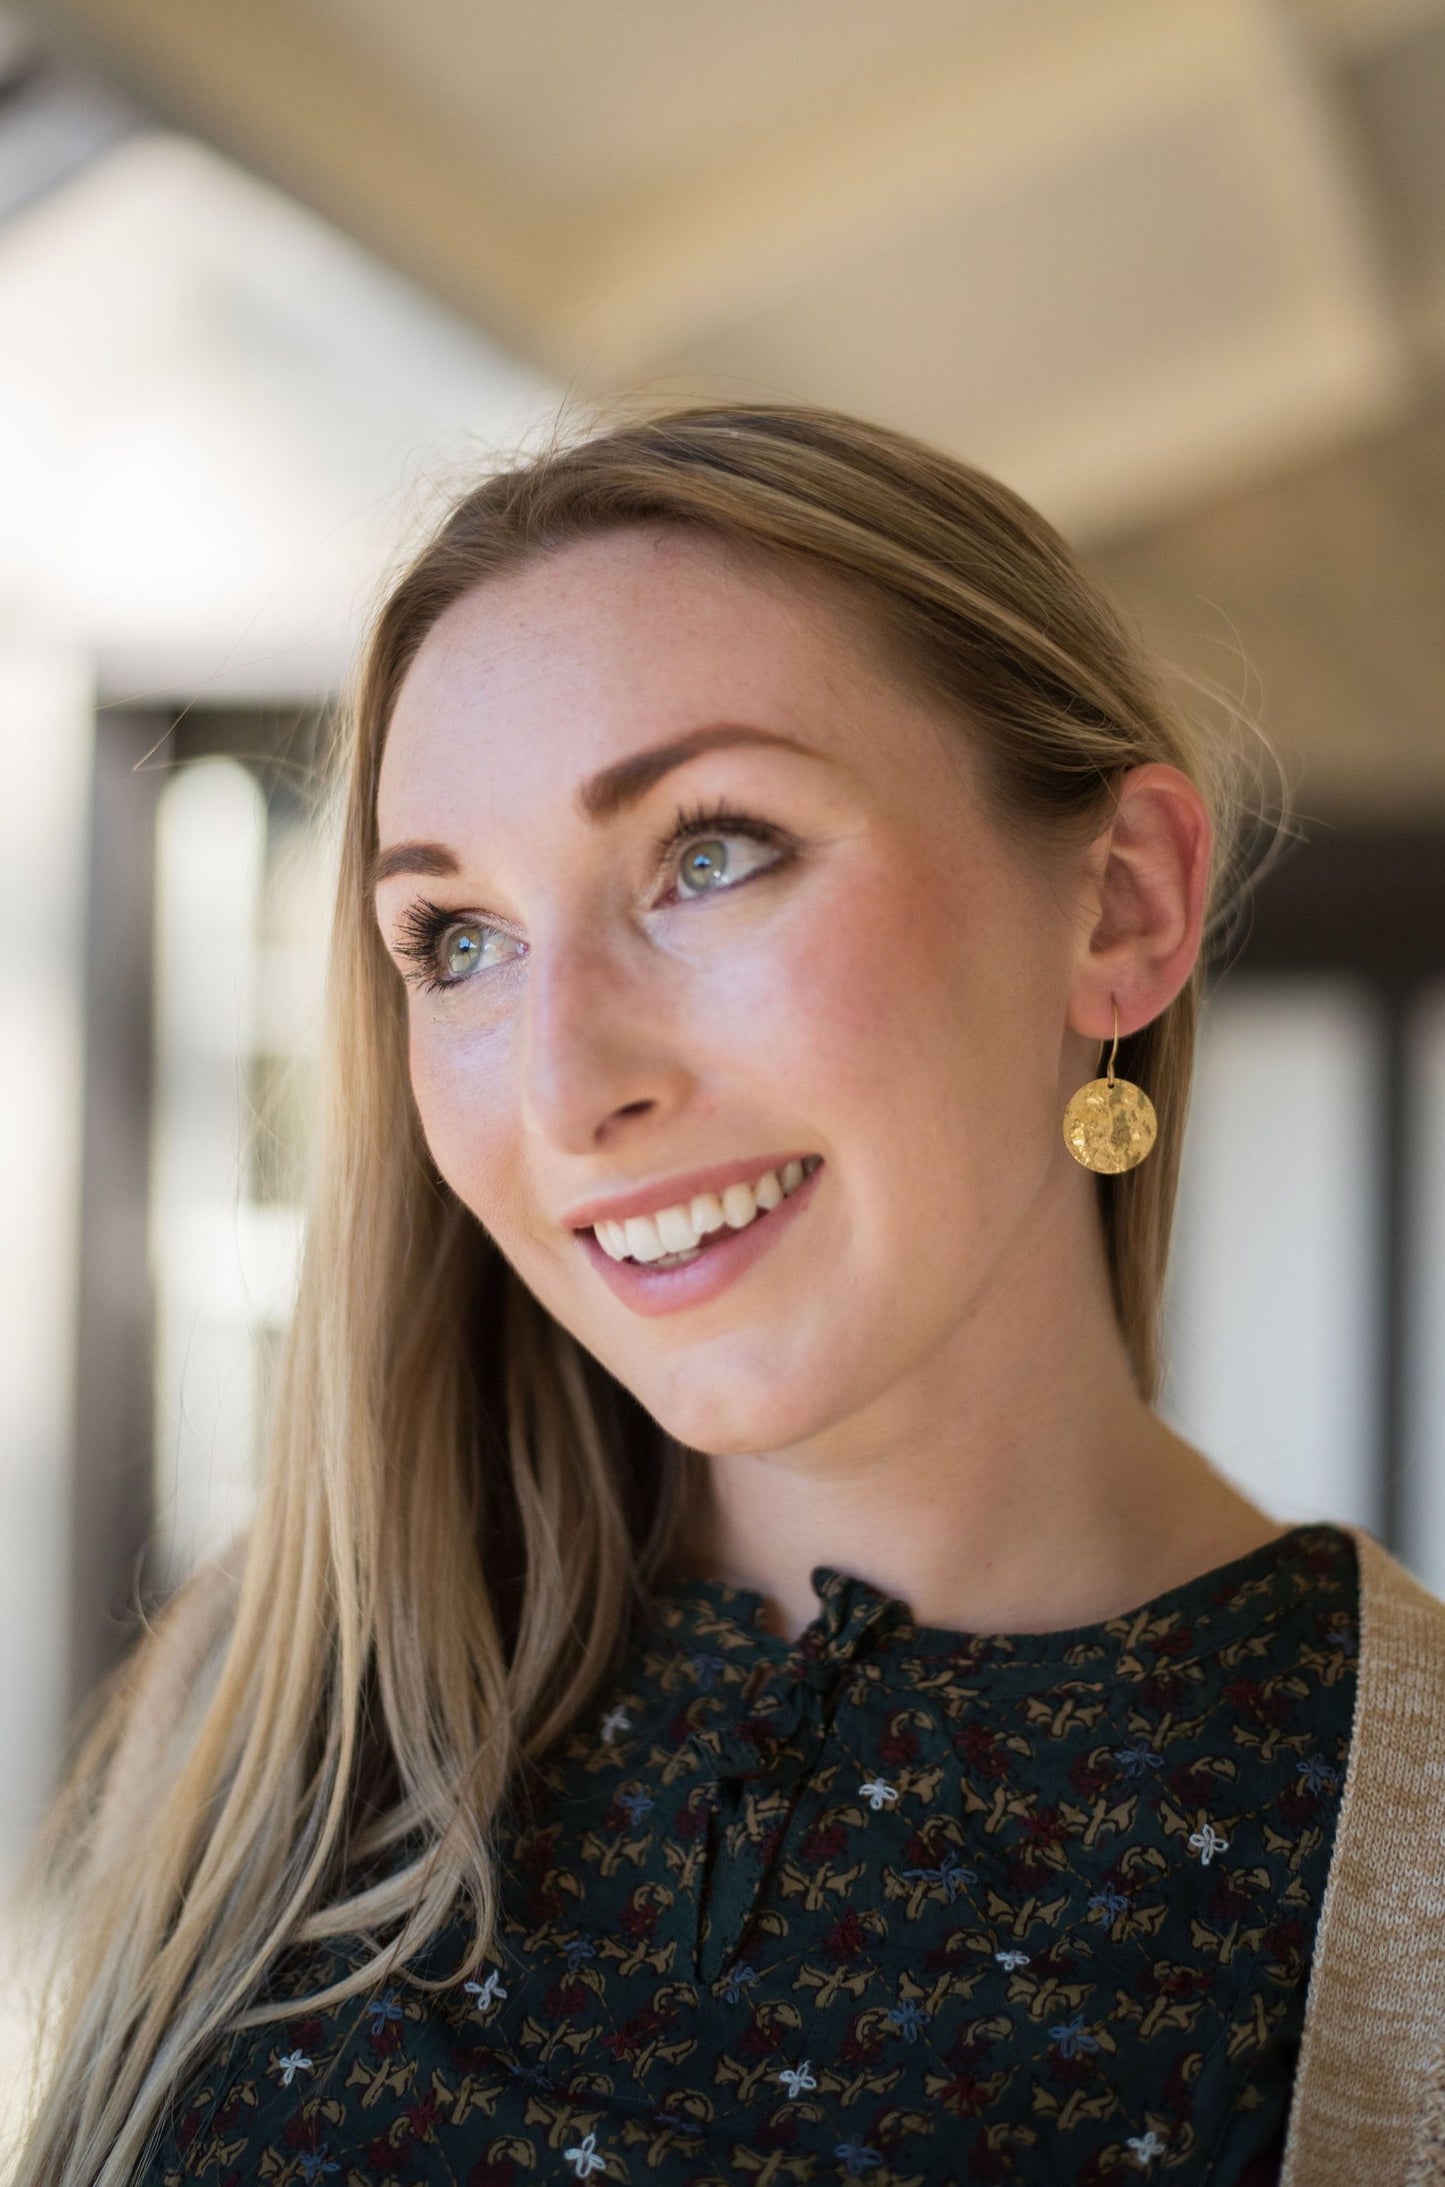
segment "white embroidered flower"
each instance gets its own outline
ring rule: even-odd
[[[1191,1834],[1187,1842],[1190,1848],[1199,1852],[1202,1865],[1208,1865],[1216,1853],[1226,1849],[1230,1841],[1216,1831],[1212,1824],[1206,1822],[1200,1829]]]
[[[1166,2143],[1151,2129],[1144,2135],[1127,2139],[1126,2146],[1133,2154],[1134,2161],[1142,2168],[1147,2168],[1154,2158],[1164,2153]]]
[[[581,2143],[564,2152],[565,2161],[572,2165],[577,2178],[584,2181],[594,2172],[605,2171],[607,2159],[596,2151],[596,2133],[589,2133]]]
[[[609,1710],[602,1720],[600,1727],[600,1736],[605,1744],[612,1744],[620,1733],[632,1729],[632,1721],[620,1704]]]
[[[868,1800],[870,1806],[875,1812],[896,1802],[900,1796],[897,1788],[881,1778],[875,1778],[860,1785],[858,1794]]]
[[[313,2070],[313,2061],[298,2049],[279,2057],[277,2061],[277,2070],[284,2086],[290,2087],[293,2083],[297,2072]]]
[[[775,2076],[786,2087],[791,2098],[796,2099],[801,2092],[816,2089],[819,2084],[810,2071],[810,2060],[804,2060],[801,2066],[791,2069],[783,2069]]]
[[[994,1953],[997,1962],[1008,1972],[1012,1972],[1029,1963],[1030,1955],[1020,1949],[1005,1949]]]
[[[495,2003],[505,1999],[509,1993],[500,1981],[499,1972],[493,1968],[482,1982],[468,1981],[464,1986],[467,1993],[473,1997],[475,2011],[484,2012]]]

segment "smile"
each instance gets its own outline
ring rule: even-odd
[[[720,1193],[701,1193],[691,1200],[619,1222],[600,1221],[594,1228],[600,1243],[614,1261],[628,1260],[656,1266],[679,1265],[696,1256],[715,1235],[726,1229],[741,1230],[791,1196],[817,1167],[822,1158],[814,1155],[788,1162],[781,1171],[769,1170],[754,1180],[730,1184]]]
[[[733,1281],[781,1239],[812,1202],[824,1164],[816,1154],[765,1173],[755,1181],[728,1186],[722,1194],[705,1194],[684,1205],[578,1232],[579,1243],[616,1296],[641,1314],[660,1314],[707,1302]]]

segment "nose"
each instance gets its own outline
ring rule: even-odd
[[[529,1133],[566,1152],[589,1153],[608,1143],[629,1118],[671,1107],[684,1097],[688,1080],[674,994],[670,993],[666,965],[651,956],[641,939],[618,936],[600,923],[535,937],[528,968],[520,1057],[522,1122]]]

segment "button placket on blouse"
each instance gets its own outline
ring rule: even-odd
[[[822,1605],[820,1614],[781,1661],[764,1667],[744,1691],[737,1720],[695,1734],[717,1773],[704,1876],[699,1893],[695,1968],[699,1982],[713,1988],[736,1960],[789,1840],[809,1825],[806,1794],[819,1769],[832,1736],[835,1716],[861,1644],[900,1607],[857,1579],[820,1567],[812,1577]]]

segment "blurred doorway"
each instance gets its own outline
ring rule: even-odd
[[[329,918],[329,872],[318,807],[319,712],[191,708],[183,714],[103,709],[97,724],[92,804],[79,1353],[70,1589],[70,1700],[77,1705],[134,1636],[137,1601],[167,1593],[202,1557],[219,1552],[248,1520],[271,1359],[289,1314],[299,1249],[315,1042]]]
[[[1248,937],[1207,1010],[1186,1147],[1169,1307],[1170,1377],[1165,1408],[1179,1427],[1284,1518],[1327,1515],[1366,1523],[1436,1590],[1445,1587],[1445,829],[1321,826],[1282,861],[1256,896]]]

